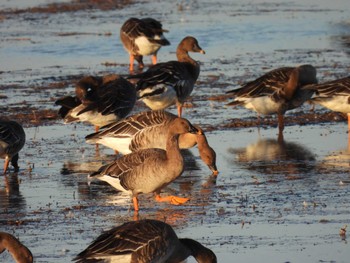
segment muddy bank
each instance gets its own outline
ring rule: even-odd
[[[11,9],[0,10],[0,16],[2,16],[2,19],[11,17],[11,16],[20,14],[31,13],[52,14],[56,13],[69,12],[85,11],[98,10],[104,11],[108,10],[121,9],[133,4],[137,2],[132,0],[110,0],[106,1],[100,0],[77,0],[73,1],[61,3],[57,2],[59,3],[44,4],[40,6],[21,9],[17,9],[9,8]]]

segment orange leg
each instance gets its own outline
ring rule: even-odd
[[[212,175],[214,176],[218,176],[219,172],[218,170],[212,170]]]
[[[284,137],[283,132],[279,132],[278,135],[278,143],[280,144],[284,142]]]
[[[177,108],[178,113],[178,117],[181,117],[182,115],[182,105],[178,105]]]
[[[152,61],[153,65],[157,64],[157,55],[152,55]]]
[[[99,126],[95,126],[95,132],[98,132],[99,130]]]
[[[130,60],[129,71],[133,71],[134,69],[134,55],[130,54],[129,59]]]
[[[168,202],[174,205],[179,205],[184,203],[188,201],[190,199],[188,198],[184,198],[176,196],[172,196],[162,197],[158,194],[155,195],[155,200],[158,202]]]
[[[284,129],[284,115],[280,114],[278,114],[278,122],[279,132],[282,133]]]
[[[11,160],[7,157],[6,156],[5,160],[3,173],[5,174],[8,168],[10,161]]]
[[[139,211],[138,199],[137,196],[134,196],[133,199],[133,203],[135,212]]]
[[[346,114],[348,115],[348,131],[350,134],[350,113]]]

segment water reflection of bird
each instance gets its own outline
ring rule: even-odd
[[[205,51],[199,46],[198,42],[194,37],[188,36],[183,39],[178,46],[176,53],[178,61],[171,61],[163,63],[159,63],[151,67],[145,72],[135,75],[128,76],[130,78],[139,79],[136,85],[138,96],[147,106],[153,110],[157,110],[164,109],[172,105],[177,104],[178,116],[181,117],[183,104],[187,98],[192,92],[196,81],[200,72],[200,64],[189,56],[188,52],[198,52],[205,55]]]
[[[130,63],[129,70],[133,72],[134,66],[134,59],[136,59],[139,64],[139,68],[141,69],[144,67],[143,60],[143,56],[152,55],[152,63],[155,64],[157,63],[157,53],[162,46],[170,45],[170,42],[164,37],[163,33],[168,31],[162,28],[162,23],[152,18],[145,18],[141,19],[135,18],[130,18],[123,24],[120,30],[120,38],[122,43],[124,47],[130,55]]]
[[[133,108],[136,101],[136,94],[135,87],[127,80],[115,74],[112,74],[101,77],[89,76],[83,78],[77,83],[75,91],[76,95],[75,97],[69,96],[58,99],[55,103],[61,106],[59,113],[66,123],[77,122],[88,122],[92,123],[97,131],[99,127],[121,119],[127,116]]]
[[[348,115],[348,130],[350,134],[350,77],[347,77],[339,79],[319,84],[309,85],[302,89],[315,91],[315,96],[310,100],[312,103],[321,105],[331,110],[344,113]]]
[[[174,230],[169,224],[156,220],[145,219],[145,220],[134,221],[128,222],[104,232],[73,260],[77,262],[96,262],[96,260],[107,260],[111,262],[181,262],[191,255],[199,262],[206,263],[217,263],[216,255],[209,249],[193,239],[183,238],[178,238]]]
[[[6,119],[0,119],[0,158],[5,159],[3,172],[4,174],[7,172],[10,161],[16,172],[19,170],[18,162],[19,156],[19,152],[23,147],[25,143],[26,137],[25,132],[22,126],[18,123],[14,121],[4,120]]]
[[[229,149],[229,152],[237,155],[236,161],[251,170],[255,170],[264,174],[276,174],[280,173],[293,175],[298,174],[304,174],[314,169],[315,167],[315,157],[313,153],[301,145],[293,142],[287,142],[282,139],[259,139],[257,142],[249,145],[245,148],[239,149]]]
[[[4,177],[4,184],[5,188],[4,189],[0,189],[0,207],[1,211],[6,211],[10,213],[14,212],[19,215],[21,211],[21,210],[25,209],[26,203],[24,198],[20,191],[19,186],[19,180],[17,172]]]
[[[86,136],[86,141],[89,143],[95,143],[104,145],[124,154],[127,154],[141,149],[154,148],[166,149],[166,144],[168,131],[171,123],[176,117],[175,115],[164,111],[146,111],[130,116],[118,122],[112,123],[99,132]],[[203,130],[200,127],[195,127],[201,132],[196,134],[188,133],[179,135],[179,145],[180,149],[185,149],[193,147],[197,144],[200,156],[203,161],[216,176],[218,172],[216,165],[216,153],[209,145]]]
[[[6,250],[11,254],[14,260],[18,263],[32,263],[33,261],[33,256],[30,250],[24,245],[16,238],[10,234],[4,232],[0,232],[0,254]]]
[[[178,145],[178,138],[179,134],[188,133],[188,132],[195,133],[199,131],[186,120],[181,118],[177,118],[171,122],[168,134],[166,150],[156,148],[140,150],[123,156],[111,163],[102,167],[96,172],[89,176],[107,182],[120,191],[126,192],[132,195],[135,212],[139,211],[138,200],[139,193],[155,193],[155,199],[159,202],[168,202],[174,204],[182,204],[189,199],[175,196],[161,197],[159,192],[183,173],[184,167],[184,161]]]
[[[316,69],[310,65],[303,65],[296,67],[285,67],[276,69],[269,72],[255,80],[249,82],[240,88],[226,92],[235,95],[235,100],[227,105],[233,106],[243,106],[260,114],[269,115],[274,114],[278,114],[278,122],[279,132],[282,133],[284,129],[284,114],[288,111],[299,107],[307,100],[311,98],[313,91],[309,90],[302,90],[301,87],[308,84],[317,83],[316,74]]]

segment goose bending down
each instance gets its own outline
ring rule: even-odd
[[[16,238],[10,234],[4,232],[0,232],[0,254],[7,250],[9,251],[16,263],[32,263],[33,261],[33,256],[30,250],[25,246]]]
[[[113,123],[105,127],[100,131],[86,136],[86,142],[91,143],[104,145],[114,150],[123,154],[127,154],[141,149],[154,148],[166,149],[167,136],[172,120],[176,119],[176,116],[163,110],[159,110],[157,111],[148,111],[139,113],[128,117],[118,122]],[[202,129],[196,126],[200,133],[194,134],[190,133],[180,134],[179,139],[179,149],[189,149],[197,144],[201,158],[213,173],[213,175],[217,175],[218,171],[216,165],[216,153],[209,145],[206,137]]]
[[[136,85],[136,89],[138,94],[138,98],[142,100],[147,106],[153,110],[159,110],[164,109],[172,105],[177,104],[178,116],[181,117],[183,104],[187,98],[192,92],[195,83],[200,73],[200,64],[189,56],[188,52],[198,52],[205,55],[205,52],[199,45],[197,40],[193,37],[187,36],[178,45],[176,53],[178,61],[171,61],[157,64],[151,67],[145,72],[136,75],[132,75],[127,78],[139,79]]]
[[[56,104],[61,106],[59,113],[66,123],[75,122],[88,122],[94,125],[96,132],[100,127],[121,119],[127,116],[133,108],[136,101],[136,91],[134,86],[127,80],[115,74],[112,74],[101,77],[95,76],[88,76],[81,79],[77,84],[75,90],[76,96],[74,97],[70,96],[64,97],[56,101]]]
[[[186,238],[178,238],[174,230],[169,224],[156,220],[144,219],[146,220],[132,221],[128,222],[104,232],[73,260],[79,263],[88,262],[96,262],[93,260],[104,260],[110,262],[129,263],[133,262],[142,263],[150,263],[154,262],[163,263],[175,263],[182,262],[191,255],[195,258],[197,262],[204,263],[217,263],[217,258],[213,251],[205,247],[195,240]]]
[[[14,121],[11,121],[0,119],[0,158],[5,159],[3,173],[7,172],[10,161],[16,172],[19,170],[18,162],[19,156],[19,152],[23,147],[25,143],[26,137],[23,127],[18,123]]]
[[[306,101],[312,97],[313,91],[300,89],[305,85],[317,83],[316,70],[312,65],[302,65],[297,67],[284,67],[273,70],[253,81],[249,82],[242,87],[234,90],[229,91],[226,93],[232,93],[235,97],[234,101],[228,104],[230,106],[236,106],[240,105],[255,111],[259,114],[269,115],[274,114],[278,114],[278,125],[280,133],[284,130],[284,115],[286,111],[294,109],[301,106]]]
[[[134,210],[139,211],[138,198],[139,193],[155,193],[155,199],[159,202],[169,202],[176,205],[186,202],[190,198],[183,198],[175,196],[161,197],[160,194],[161,189],[168,185],[181,175],[184,169],[184,161],[179,149],[178,138],[180,134],[189,133],[197,133],[198,131],[195,127],[190,124],[188,120],[181,118],[176,118],[171,122],[167,137],[166,150],[156,148],[144,149],[125,155],[111,163],[101,167],[97,172],[91,174],[88,178],[96,178],[100,180],[105,181],[118,190],[131,194],[133,198]]]
[[[134,70],[134,59],[136,59],[139,64],[139,68],[141,69],[144,67],[143,60],[143,56],[152,55],[152,63],[155,64],[157,63],[157,53],[162,46],[170,45],[170,42],[164,37],[163,33],[169,31],[162,28],[162,23],[152,18],[145,18],[141,19],[135,18],[130,18],[123,24],[120,30],[120,38],[123,45],[126,50],[129,54],[130,63],[129,70],[132,71]]]
[[[348,129],[350,133],[350,77],[347,77],[339,79],[319,84],[311,85],[307,86],[303,89],[315,91],[315,96],[311,100],[312,103],[321,105],[333,111],[345,113],[348,115]]]

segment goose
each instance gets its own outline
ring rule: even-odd
[[[89,262],[96,260],[104,260],[110,262],[129,263],[133,262],[144,263],[150,263],[154,262],[163,263],[177,263],[181,262],[192,255],[198,263],[217,263],[217,258],[213,251],[207,248],[195,240],[187,238],[179,238],[171,226],[164,222],[156,220],[146,219],[137,221],[130,221],[104,232],[91,243],[86,249],[76,256],[73,260],[78,263]]]
[[[2,119],[0,119],[0,158],[5,159],[3,172],[4,174],[7,172],[10,161],[16,172],[19,170],[18,162],[19,156],[18,154],[25,144],[26,136],[25,132],[22,126],[18,122]]]
[[[156,148],[144,149],[125,155],[109,164],[103,166],[96,172],[89,175],[89,180],[96,178],[109,184],[118,190],[131,194],[135,212],[139,211],[138,198],[139,193],[155,193],[155,200],[159,202],[168,202],[172,204],[177,205],[187,202],[190,198],[184,198],[173,196],[161,197],[160,194],[161,189],[168,185],[181,175],[184,169],[184,161],[179,149],[178,138],[180,134],[189,133],[198,133],[198,131],[188,120],[181,118],[176,118],[171,122],[167,137],[166,150]]]
[[[55,103],[56,105],[60,105],[59,114],[64,119],[65,123],[78,122],[88,122],[95,125],[95,130],[98,131],[99,127],[104,126],[114,121],[119,120],[127,116],[133,108],[136,101],[136,93],[135,88],[127,79],[115,74],[112,74],[101,77],[95,76],[87,76],[83,78],[77,83],[75,91],[76,95],[75,97],[69,96],[58,99]]]
[[[186,36],[179,44],[176,53],[178,61],[170,61],[154,65],[144,72],[139,74],[129,76],[130,79],[138,79],[136,86],[138,99],[142,100],[147,106],[153,110],[161,110],[175,104],[177,105],[178,117],[182,117],[182,108],[185,101],[192,92],[196,81],[200,72],[200,64],[189,56],[188,52],[198,52],[205,55],[205,51],[199,46],[197,39],[191,36]]]
[[[33,261],[33,256],[30,250],[25,246],[16,238],[10,234],[4,232],[0,232],[0,254],[7,250],[9,251],[16,263],[32,263]]]
[[[333,111],[341,112],[347,114],[348,118],[348,130],[350,133],[350,76],[347,77],[313,85],[306,85],[303,89],[307,90],[311,90],[315,91],[315,95],[310,101],[312,103],[321,105]]]
[[[243,87],[226,92],[232,94],[236,97],[232,102],[226,105],[233,106],[243,106],[248,109],[256,111],[259,114],[269,115],[274,114],[278,114],[278,122],[279,132],[282,133],[284,129],[284,115],[286,111],[294,109],[301,106],[306,101],[312,97],[313,91],[300,89],[305,85],[317,83],[316,70],[312,65],[307,64],[296,67],[284,67],[273,70],[265,74],[257,79],[247,83]]]
[[[139,64],[139,68],[142,69],[144,68],[143,60],[143,56],[152,55],[152,63],[155,64],[157,63],[157,53],[162,46],[170,45],[170,42],[164,37],[163,32],[168,32],[168,30],[163,29],[161,22],[152,18],[145,18],[139,19],[134,17],[127,20],[122,26],[120,30],[120,38],[123,45],[126,50],[129,54],[130,63],[129,68],[130,72],[134,70],[134,59],[136,59]]]
[[[163,110],[159,110],[157,111],[146,111],[135,114],[117,122],[108,125],[98,132],[86,136],[86,143],[101,144],[123,154],[127,154],[141,149],[154,148],[166,149],[167,134],[172,120],[176,119],[176,115],[170,113]],[[179,145],[180,149],[187,149],[198,145],[200,156],[203,161],[207,165],[214,175],[218,175],[218,172],[216,164],[216,153],[209,144],[203,130],[199,126],[195,126],[199,131],[199,133],[195,134],[190,133],[180,134],[179,139]]]

